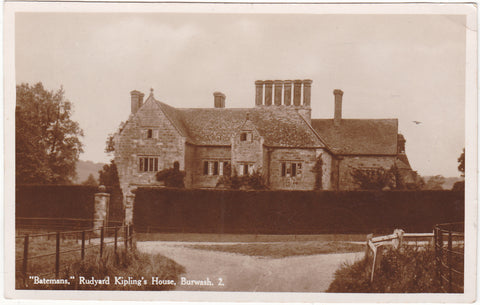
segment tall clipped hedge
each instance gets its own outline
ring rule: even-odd
[[[73,185],[16,185],[16,200],[15,205],[16,217],[41,218],[64,218],[87,219],[93,219],[94,211],[94,195],[98,190],[96,186]]]
[[[401,228],[409,232],[431,232],[435,223],[464,221],[464,192],[442,191],[353,191],[345,192],[323,191],[314,192],[298,191],[246,191],[224,190],[186,190],[162,188],[139,188],[136,193],[134,208],[134,223],[137,231],[218,233],[302,234],[391,232],[396,228]]]

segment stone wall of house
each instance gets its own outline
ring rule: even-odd
[[[316,162],[317,153],[316,155],[316,149],[282,148],[272,148],[269,154],[269,175],[268,179],[270,188],[273,189],[296,190],[313,190],[315,182],[315,175],[312,170]],[[297,176],[293,177],[287,174],[282,176],[282,162],[291,163],[301,163],[301,173],[299,176],[297,167]]]
[[[220,175],[204,175],[204,161],[231,162],[231,150],[230,146],[200,146],[186,145],[186,158],[185,173],[186,171],[185,183],[187,188],[212,188],[216,187]]]
[[[242,175],[241,169],[241,165],[250,164],[251,171],[263,171],[263,139],[255,129],[253,126],[249,126],[248,121],[232,138],[231,154],[232,168],[236,169],[238,175]],[[242,141],[242,132],[245,138]]]
[[[173,167],[173,162],[178,162],[182,171],[185,166],[185,140],[160,109],[159,109],[152,103],[146,103],[135,115],[131,115],[121,132],[115,136],[115,162],[117,166],[120,181],[120,185],[124,194],[128,193],[129,188],[139,185],[149,185],[156,184],[155,171],[140,172],[140,157],[158,157],[158,170]],[[148,139],[148,129],[152,129],[152,137]]]
[[[394,164],[396,156],[344,156],[339,162],[339,190],[354,190],[358,189],[358,185],[356,184],[351,176],[351,170],[354,168],[378,168],[382,167],[388,170]]]

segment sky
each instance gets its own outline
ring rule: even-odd
[[[226,107],[255,107],[255,80],[280,79],[312,79],[312,118],[333,118],[334,100],[333,89],[343,89],[343,118],[399,118],[399,130],[406,138],[406,151],[412,167],[422,175],[459,176],[457,159],[465,145],[465,66],[466,39],[465,20],[462,15],[385,15],[287,14],[87,13],[17,13],[15,25],[15,76],[17,84],[42,82],[47,89],[56,90],[63,86],[66,96],[74,105],[73,119],[79,123],[85,134],[81,141],[86,145],[80,159],[107,163],[114,156],[104,153],[105,141],[130,114],[130,90],[140,90],[147,96],[153,87],[156,99],[175,107],[213,107],[213,92],[220,91],[226,94]]]

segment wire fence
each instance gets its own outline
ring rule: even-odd
[[[16,235],[16,280],[18,288],[26,288],[29,279],[54,275],[58,279],[62,266],[64,270],[69,268],[74,261],[84,260],[88,252],[98,255],[101,259],[104,254],[107,246],[113,246],[113,251],[116,258],[120,251],[126,252],[134,248],[133,235],[133,226],[106,226],[94,229],[78,230],[32,234]]]
[[[435,255],[436,270],[442,291],[449,293],[464,293],[464,223],[449,223],[447,224],[439,224],[435,226],[434,231]]]

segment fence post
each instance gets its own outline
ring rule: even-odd
[[[116,256],[117,254],[117,242],[118,236],[117,238],[118,232],[118,228],[116,225],[114,228],[114,252]]]
[[[100,257],[101,258],[103,254],[104,238],[104,228],[103,225],[100,229]]]
[[[56,237],[56,250],[55,267],[55,275],[58,279],[59,275],[60,259],[60,232],[57,232]]]
[[[128,226],[127,224],[124,228],[124,238],[125,252],[127,252],[128,248]]]
[[[434,244],[435,260],[436,272],[437,280],[439,277],[439,267],[440,269],[438,258],[438,229],[436,225],[434,228],[434,239],[433,237]]]
[[[87,232],[83,231],[82,232],[82,236],[81,251],[81,259],[84,260],[85,256],[85,233]]]
[[[452,233],[453,232],[449,231],[448,236],[448,249],[447,260],[449,275],[448,273],[449,288],[448,292],[451,293],[453,292],[452,285]]]
[[[131,225],[129,225],[129,235],[130,249],[133,250],[133,226]]]
[[[23,278],[24,287],[27,277],[28,258],[29,239],[29,234],[26,234],[24,238],[24,245],[23,264],[22,268]]]
[[[438,235],[439,243],[438,256],[439,254],[439,264],[440,286],[442,289],[443,291],[443,271],[442,273],[443,267],[443,233],[442,229],[439,228],[437,235]]]

